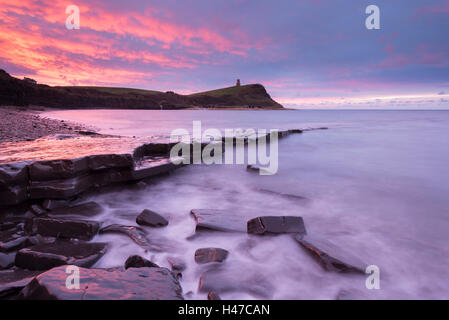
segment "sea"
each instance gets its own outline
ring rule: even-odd
[[[111,246],[108,252],[95,266],[101,268],[121,266],[129,255],[138,254],[164,267],[170,267],[168,259],[176,259],[186,264],[180,280],[186,299],[206,299],[207,293],[200,289],[200,279],[206,272],[215,272],[210,288],[219,291],[222,299],[449,299],[449,111],[391,110],[287,110],[283,111],[205,110],[69,110],[45,112],[42,116],[79,122],[97,128],[100,133],[124,136],[153,137],[167,137],[175,128],[192,131],[193,121],[201,121],[202,129],[302,129],[328,127],[328,130],[313,130],[291,135],[278,141],[278,172],[273,175],[261,175],[247,171],[245,164],[190,165],[148,183],[146,187],[115,190],[88,196],[105,208],[104,212],[95,218],[105,224],[136,225],[134,217],[144,209],[156,211],[169,220],[169,226],[150,230],[150,236],[165,248],[160,252],[143,249],[123,235],[98,235],[93,241],[109,241]],[[308,235],[324,238],[342,250],[379,269],[379,287],[373,289],[366,285],[369,274],[357,274],[326,271],[291,235],[257,236],[244,233],[209,232],[195,236],[195,221],[190,213],[192,209],[224,209],[231,218],[237,216],[246,220],[260,216],[301,216],[304,220]],[[229,257],[221,264],[198,265],[194,260],[195,249],[218,246],[229,251]]]

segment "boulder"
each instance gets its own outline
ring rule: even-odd
[[[35,277],[21,292],[19,299],[42,300],[52,299],[63,300],[123,300],[127,299],[146,300],[182,300],[182,289],[178,281],[167,268],[130,268],[125,271],[97,269],[90,269],[80,268],[79,273],[80,277],[79,281],[80,285],[80,289],[69,289],[65,286],[67,277],[66,268],[62,266],[54,268]]]
[[[40,273],[40,271],[32,271],[20,269],[15,269],[13,270],[6,270],[0,271],[0,299],[5,299],[14,298],[34,277]]]
[[[160,267],[156,264],[152,262],[137,255],[131,255],[133,256],[129,256],[125,263],[125,269],[132,268],[140,268],[147,267],[158,268]]]
[[[154,227],[161,227],[166,226],[168,225],[168,221],[163,217],[157,213],[153,211],[146,209],[139,214],[140,215],[136,218],[136,222],[140,225],[142,225]]]
[[[15,258],[15,263],[18,267],[31,270],[47,270],[57,266],[66,265],[76,265],[82,267],[90,267],[95,263],[106,253],[107,247],[107,243],[92,243],[65,241],[57,241],[53,243],[41,244],[29,248],[25,248],[18,251]]]
[[[211,230],[229,232],[246,232],[246,221],[240,216],[231,211],[224,210],[206,209],[192,209],[191,213],[195,219],[196,223],[196,231],[207,230]]]
[[[195,253],[195,261],[199,264],[203,264],[213,262],[223,262],[227,257],[229,253],[228,251],[220,248],[200,248],[202,249],[197,249]]]
[[[297,235],[295,239],[324,269],[328,271],[345,272],[352,272],[365,274],[365,270],[368,265],[362,261],[355,255],[335,245],[335,244],[328,240],[318,236],[303,236]]]
[[[255,234],[259,235],[270,234],[295,233],[303,235],[306,234],[306,231],[302,217],[296,216],[265,216],[263,217],[259,217],[252,219],[247,222],[247,232],[251,234]]]
[[[27,226],[27,230],[32,234],[38,234],[45,236],[64,238],[68,239],[73,238],[84,240],[91,240],[97,233],[99,229],[99,223],[95,221],[79,220],[72,220],[60,218],[35,218],[29,220],[29,224]]]

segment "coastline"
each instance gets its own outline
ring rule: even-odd
[[[96,132],[95,128],[89,127],[83,124],[73,122],[69,121],[52,119],[40,116],[42,112],[53,110],[48,108],[40,107],[0,106],[0,143],[9,142],[32,141],[44,137],[54,135],[77,135],[89,133],[91,134]]]

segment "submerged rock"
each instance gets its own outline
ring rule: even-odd
[[[19,297],[20,299],[43,300],[49,299],[66,300],[121,300],[126,299],[149,300],[182,300],[182,289],[179,283],[168,269],[162,268],[130,268],[125,271],[97,269],[89,269],[79,268],[80,280],[80,289],[67,289],[66,284],[67,274],[64,267],[57,267],[35,277],[22,291]]]
[[[345,272],[353,272],[365,274],[365,270],[368,265],[362,261],[355,255],[337,246],[328,240],[317,236],[310,237],[309,235],[304,237],[297,235],[294,239],[300,243],[303,248],[315,258],[324,269],[328,271]]]
[[[228,251],[220,248],[200,248],[202,249],[197,249],[195,253],[195,261],[199,264],[203,264],[213,262],[223,262],[227,257],[229,253]]]
[[[298,233],[302,235],[306,234],[306,231],[302,217],[296,216],[266,216],[262,217],[259,217],[252,219],[247,222],[247,232],[251,234],[263,235],[264,234]]]
[[[147,209],[144,209],[139,215],[136,219],[136,222],[140,225],[142,225],[154,227],[161,227],[166,226],[168,225],[168,221],[163,217],[157,213]]]
[[[207,296],[208,300],[221,300],[220,296],[214,292],[210,291],[212,292],[209,292]]]
[[[185,270],[187,266],[186,266],[185,262],[178,258],[172,257],[170,257],[166,259],[169,263],[171,267],[172,271],[183,271]]]
[[[216,269],[212,269],[205,272],[201,275],[199,285],[199,291],[208,293],[212,291],[218,294],[229,292],[241,292],[248,293],[260,298],[268,299],[272,296],[273,288],[272,284],[265,278],[261,275],[254,272],[249,272],[243,271],[238,268],[218,268]]]
[[[107,243],[90,243],[66,241],[58,241],[54,243],[40,244],[29,248],[25,248],[18,251],[15,260],[16,266],[26,269],[33,270],[47,270],[57,266],[66,265],[76,265],[82,267],[90,267],[102,257],[106,253],[107,247]]]
[[[133,256],[129,256],[125,263],[125,269],[132,268],[136,268],[149,267],[158,268],[160,267],[156,264],[152,262],[137,255],[131,255]]]
[[[241,216],[237,215],[231,211],[224,210],[208,209],[192,209],[191,212],[196,221],[196,231],[206,230],[210,230],[230,232],[246,232],[246,222]]]
[[[142,229],[138,227],[134,226],[128,226],[113,224],[108,226],[101,229],[99,233],[101,234],[110,233],[122,234],[126,235],[131,238],[134,242],[140,246],[145,249],[152,250],[160,251],[160,247],[153,245],[147,237],[147,233]]]
[[[48,236],[68,239],[73,238],[84,240],[91,240],[97,233],[99,229],[99,223],[95,221],[79,220],[72,220],[59,218],[36,218],[28,220],[27,229],[31,234],[39,234],[43,236]]]

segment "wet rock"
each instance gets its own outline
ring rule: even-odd
[[[27,186],[25,185],[8,185],[6,186],[0,186],[0,206],[6,206],[15,205],[19,204],[24,201],[28,198],[27,190]]]
[[[41,181],[52,180],[65,179],[72,178],[78,174],[88,171],[87,159],[84,156],[83,158],[71,159],[54,160],[40,161],[33,162],[29,167],[30,179],[33,181]]]
[[[21,249],[16,253],[15,263],[18,267],[31,270],[47,270],[57,266],[66,265],[76,265],[82,267],[90,267],[102,257],[106,253],[107,247],[107,243],[90,243],[66,241],[56,241],[55,243],[41,244],[28,248]]]
[[[140,246],[145,249],[153,249],[153,247],[149,240],[148,240],[146,232],[142,229],[138,227],[132,226],[128,226],[113,224],[108,226],[101,229],[99,233],[101,234],[110,233],[122,234],[126,235],[131,238],[134,242]]]
[[[329,240],[316,236],[311,237],[310,235],[303,237],[298,234],[295,238],[307,252],[311,254],[314,259],[327,271],[346,272],[352,272],[365,274],[365,270],[368,265],[362,261],[355,255],[337,246]]]
[[[125,269],[132,268],[138,268],[149,267],[154,268],[158,268],[160,267],[156,264],[152,262],[137,255],[131,255],[133,256],[129,256],[125,263]]]
[[[66,206],[53,209],[48,213],[51,217],[55,216],[68,217],[92,217],[97,215],[103,212],[102,206],[95,202],[89,202],[73,206]]]
[[[168,173],[179,167],[172,163],[170,158],[163,158],[165,159],[160,159],[156,161],[150,159],[150,161],[143,160],[139,161],[135,168],[131,174],[131,180],[140,180]]]
[[[140,215],[136,218],[136,222],[140,225],[142,225],[154,227],[161,227],[166,226],[168,225],[168,221],[163,217],[157,213],[153,211],[146,209],[139,214]]]
[[[65,207],[69,207],[70,205],[70,201],[66,200],[59,200],[51,199],[47,199],[43,201],[42,206],[45,210],[49,210],[49,211]]]
[[[171,267],[172,271],[183,271],[186,269],[186,265],[185,262],[178,258],[172,257],[167,258],[167,260],[169,263]]]
[[[27,165],[31,162],[27,161],[19,162],[3,164],[0,165],[0,187],[14,184],[17,185],[23,185],[27,183],[28,179],[28,172]]]
[[[23,235],[22,233],[15,229],[11,229],[6,231],[0,232],[0,252],[10,252],[30,245],[29,237]]]
[[[80,268],[80,289],[67,289],[65,284],[67,276],[65,271],[65,267],[58,267],[36,276],[22,291],[18,299],[44,300],[48,299],[67,300],[122,300],[126,299],[149,300],[182,300],[182,289],[179,283],[168,269],[162,268],[131,268],[124,271],[97,269],[90,269]]]
[[[47,214],[47,212],[42,206],[35,204],[30,206],[30,211],[36,215],[37,216],[42,216],[46,214]]]
[[[91,188],[94,184],[94,180],[91,175],[87,174],[79,176],[72,178],[59,180],[41,181],[31,181],[29,188],[30,199],[68,199],[74,196]]]
[[[266,189],[260,188],[256,188],[255,191],[265,194],[282,197],[288,200],[306,202],[304,201],[309,201],[309,199],[305,197],[297,195],[291,194],[282,193]]]
[[[225,210],[205,209],[192,209],[191,212],[196,221],[196,231],[206,230],[210,230],[230,232],[246,232],[246,222],[243,218],[236,214]]]
[[[223,262],[227,257],[229,253],[228,251],[220,248],[200,248],[202,249],[197,249],[195,253],[195,261],[199,264],[203,264],[213,262]]]
[[[5,299],[14,298],[34,277],[40,273],[40,271],[32,271],[20,269],[16,269],[14,270],[6,270],[0,271],[0,299]]]
[[[214,292],[209,292],[207,296],[208,300],[221,300],[220,296]]]
[[[242,292],[251,294],[259,298],[269,299],[272,295],[273,287],[269,281],[261,275],[255,272],[244,272],[239,268],[233,267],[235,268],[220,268],[208,270],[201,275],[199,285],[199,291],[202,292],[208,293],[212,291],[218,294],[229,292]]]
[[[99,229],[99,223],[95,221],[79,220],[74,220],[51,218],[35,218],[30,220],[30,225],[26,228],[33,234],[39,234],[43,236],[46,236],[62,238],[75,238],[83,240],[91,240],[97,233]]]
[[[264,234],[298,233],[302,235],[306,234],[306,231],[302,217],[296,216],[267,216],[263,217],[259,217],[249,220],[247,224],[247,232],[251,234],[263,235]]]
[[[15,257],[15,253],[11,253],[7,254],[3,253],[0,253],[0,270],[7,269],[11,268],[14,264]]]
[[[107,169],[114,168],[128,168],[132,169],[134,166],[134,160],[130,154],[107,154],[103,155],[95,155],[86,157],[88,169],[94,171]]]

